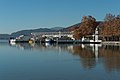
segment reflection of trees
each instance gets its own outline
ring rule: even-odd
[[[104,45],[103,47],[99,48],[98,53],[98,58],[99,56],[98,61],[102,61],[103,65],[105,66],[106,70],[110,71],[115,70],[120,70],[120,61],[119,63],[120,59],[120,46],[116,46],[108,45],[110,46],[106,45],[107,46]],[[89,69],[91,69],[92,67],[96,67],[95,66],[97,62],[96,63],[95,53],[93,52],[91,48],[87,47],[83,48],[80,46],[73,46],[73,55],[75,55],[80,56],[80,60],[83,67]]]
[[[82,64],[84,68],[86,68],[90,69],[96,65],[95,56],[95,55],[91,49],[83,48],[80,46],[74,46],[73,48],[74,52],[73,55],[77,55],[80,56],[81,61],[81,65]]]
[[[120,46],[104,46],[104,48],[100,49],[99,56],[99,57],[103,58],[103,61],[104,65],[108,71],[116,70],[120,70],[120,61],[119,63],[120,59]]]
[[[36,44],[32,45],[28,44],[17,44],[16,47],[19,48],[24,48],[25,51],[25,49],[32,50],[30,49],[34,50],[32,49],[43,51],[55,50],[60,51],[58,50],[65,52],[63,51],[67,51],[71,53],[72,53],[72,54],[80,57],[80,62],[83,67],[87,69],[90,69],[96,66],[97,62],[96,60],[101,61],[102,64],[103,62],[104,67],[105,65],[106,70],[110,71],[115,70],[120,70],[120,46],[105,45],[100,48],[99,47],[98,54],[98,58],[96,58],[95,53],[90,46],[85,45],[85,47],[83,48],[79,45],[63,45],[65,44],[59,45],[54,44],[50,45],[47,45],[47,46],[44,44]]]

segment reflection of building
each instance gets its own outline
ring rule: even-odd
[[[88,45],[84,45],[84,48],[82,47],[83,45],[79,46],[74,46],[73,49],[74,52],[73,55],[76,55],[80,57],[80,61],[81,65],[85,68],[90,69],[93,67],[95,67],[96,63],[95,55],[93,51],[92,52],[92,48]]]
[[[99,51],[99,47],[103,46],[101,45],[103,44],[90,44],[90,45],[92,48],[93,53],[94,51],[95,57],[96,58],[100,57],[99,56],[99,52],[97,51]]]
[[[73,47],[74,51],[73,49],[74,52],[73,55],[77,55],[80,56],[81,65],[85,68],[89,69],[95,67],[95,65],[100,64],[98,63],[102,63],[102,64],[105,68],[105,69],[109,71],[115,70],[117,70],[115,71],[120,70],[120,61],[119,63],[120,57],[120,46],[110,45],[101,45],[103,46],[99,45],[95,45],[87,46],[89,45],[84,45],[84,48],[83,48],[80,46],[75,46]]]
[[[76,45],[78,44],[73,45],[69,44],[70,45],[66,44],[59,45],[57,44],[51,44],[53,45],[49,44],[50,45],[46,44],[48,45],[44,44],[16,44],[16,46],[14,45],[16,47],[21,49],[21,47],[24,51],[25,49],[29,50],[32,50],[47,51],[51,50],[60,53],[64,53],[64,51],[72,54],[73,55],[80,57],[80,65],[81,65],[86,69],[90,69],[96,67],[96,65],[99,65],[97,64],[104,66],[105,69],[109,71],[115,70],[117,70],[115,71],[120,70],[120,61],[119,63],[120,57],[120,46],[104,45],[100,46],[102,45],[95,45],[97,44],[91,45],[86,44],[84,45],[80,45],[82,44]],[[63,54],[59,54],[61,55]],[[83,46],[85,47],[82,47]]]
[[[103,63],[105,67],[108,71],[111,71],[116,70],[116,71],[120,70],[120,61],[119,63],[120,59],[120,46],[118,45],[104,45],[103,48],[100,49],[99,56],[101,58],[103,58],[103,62],[105,63]]]

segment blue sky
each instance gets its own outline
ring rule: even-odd
[[[21,30],[26,29],[44,28],[47,27],[67,27],[71,25],[75,24],[81,21],[82,16],[86,15],[90,15],[94,16],[97,20],[103,20],[107,12],[108,13],[116,14],[116,15],[120,13],[120,4],[119,6],[120,0],[0,0],[0,33],[10,33],[12,32]]]

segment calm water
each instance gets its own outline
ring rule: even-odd
[[[5,42],[1,42],[3,43],[0,43],[0,80],[120,80],[120,46],[110,45],[112,46],[100,45],[56,45],[54,44],[55,45],[42,44],[44,45],[36,44],[31,44],[33,45],[27,44],[21,44],[11,45]]]

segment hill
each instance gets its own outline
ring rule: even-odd
[[[11,33],[11,36],[16,37],[20,35],[29,35],[34,32],[55,32],[57,30],[54,30],[46,28],[41,28],[37,29],[33,29],[27,30],[23,30]]]
[[[6,40],[10,38],[10,35],[8,34],[0,34],[0,39],[2,40]]]
[[[77,24],[70,26],[66,28],[61,29],[60,31],[64,32],[69,31],[74,31],[74,30],[79,28],[81,24],[82,23],[77,23]]]
[[[12,34],[0,34],[0,39],[9,39],[11,37],[17,37],[21,35],[29,35],[34,32],[52,32],[59,31],[59,30],[64,28],[62,27],[54,27],[52,28],[41,28],[35,29],[23,30],[11,33]]]

